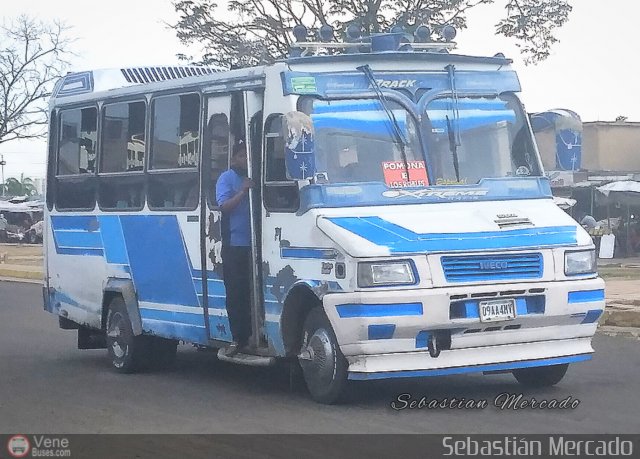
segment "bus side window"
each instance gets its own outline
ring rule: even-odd
[[[270,211],[293,212],[297,211],[299,207],[299,192],[297,182],[288,180],[286,174],[285,151],[285,139],[283,129],[284,115],[278,114],[269,116],[265,124],[264,138],[266,159],[265,174],[264,201],[265,208]]]
[[[146,142],[145,135],[146,102],[132,102],[106,105],[102,112],[101,139],[101,148],[99,166],[98,203],[101,209],[108,210],[141,210],[144,205],[144,171]]]
[[[63,110],[60,115],[60,129],[56,170],[56,191],[55,196],[57,209],[67,209],[90,210],[95,208],[96,176],[97,111],[95,107]]]
[[[148,200],[149,207],[154,210],[179,209],[192,210],[197,207],[199,200],[199,176],[198,171],[200,134],[199,130],[200,110],[200,97],[197,93],[157,97],[152,102],[152,132],[151,155],[149,169]]]
[[[211,179],[211,184],[208,188],[208,192],[209,206],[212,208],[217,207],[215,192],[215,186],[220,175],[228,169],[229,163],[229,142],[230,130],[229,121],[226,114],[222,113],[216,113],[211,116],[209,123],[210,147],[209,151],[211,156],[209,166],[209,176]]]

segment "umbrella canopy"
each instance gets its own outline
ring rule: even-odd
[[[640,206],[640,182],[636,181],[627,180],[612,182],[596,188],[599,192],[598,201],[604,204],[611,203],[618,203],[630,206]]]
[[[554,203],[561,208],[561,209],[566,210],[574,206],[577,202],[575,199],[560,197],[554,196],[553,199]]]

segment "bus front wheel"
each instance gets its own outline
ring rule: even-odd
[[[566,373],[569,365],[567,364],[559,364],[561,365],[556,365],[536,367],[516,369],[511,371],[518,382],[526,386],[533,387],[546,387],[555,385],[562,380]]]
[[[348,364],[340,349],[332,327],[322,308],[318,307],[311,310],[304,321],[303,343],[299,360],[307,387],[313,399],[319,403],[330,404],[338,402],[343,394],[347,381],[347,372]]]
[[[147,359],[149,353],[148,342],[144,336],[135,336],[133,332],[131,324],[125,304],[122,297],[114,297],[109,306],[106,331],[108,352],[114,368],[121,373],[132,373],[140,369],[142,365]]]

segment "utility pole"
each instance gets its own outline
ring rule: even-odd
[[[2,196],[6,195],[5,194],[5,186],[4,167],[6,163],[6,162],[3,155],[0,155],[0,165],[2,169]]]

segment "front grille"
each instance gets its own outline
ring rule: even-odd
[[[496,280],[507,280],[541,278],[543,273],[543,258],[541,253],[531,253],[526,254],[462,256],[447,256],[440,258],[445,277],[448,282],[466,282]]]

